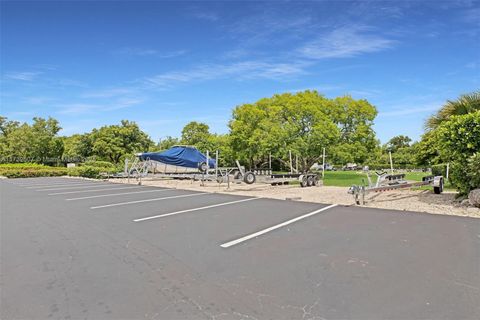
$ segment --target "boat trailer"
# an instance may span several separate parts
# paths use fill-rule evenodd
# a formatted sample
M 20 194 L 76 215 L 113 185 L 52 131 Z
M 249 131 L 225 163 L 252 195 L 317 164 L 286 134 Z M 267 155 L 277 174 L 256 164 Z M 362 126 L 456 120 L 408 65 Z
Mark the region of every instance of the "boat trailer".
M 374 184 L 371 179 L 369 171 L 367 171 L 368 186 L 365 184 L 360 186 L 358 185 L 354 185 L 349 188 L 348 193 L 353 195 L 356 204 L 361 205 L 365 204 L 365 196 L 369 193 L 376 192 L 383 192 L 406 188 L 411 188 L 425 186 L 433 186 L 433 190 L 435 194 L 439 194 L 443 192 L 444 182 L 443 176 L 427 176 L 422 178 L 422 181 L 416 182 L 410 182 L 405 179 L 405 174 L 389 174 L 386 172 L 375 172 L 377 176 L 377 180 Z
M 247 184 L 260 183 L 271 184 L 272 186 L 289 184 L 290 182 L 299 181 L 301 187 L 309 187 L 319 185 L 319 176 L 315 173 L 299 173 L 273 174 L 271 169 L 261 169 L 248 171 L 238 161 L 235 161 L 236 167 L 217 167 L 211 168 L 207 166 L 206 162 L 199 163 L 198 170 L 192 170 L 180 172 L 156 172 L 157 162 L 147 158 L 141 162 L 138 157 L 130 164 L 126 159 L 125 168 L 125 172 L 114 177 L 141 179 L 151 175 L 151 177 L 156 178 L 201 181 L 215 181 L 218 183 L 227 183 L 229 188 L 230 183 L 243 183 Z
M 301 187 L 319 186 L 319 178 L 318 174 L 314 173 L 293 173 L 277 174 L 273 174 L 271 169 L 261 169 L 250 171 L 245 171 L 244 167 L 240 165 L 237 159 L 236 163 L 237 167 L 232 169 L 233 177 L 233 181 L 237 183 L 243 182 L 247 184 L 252 184 L 256 182 L 270 184 L 273 186 L 280 185 L 286 185 L 294 181 L 299 181 Z

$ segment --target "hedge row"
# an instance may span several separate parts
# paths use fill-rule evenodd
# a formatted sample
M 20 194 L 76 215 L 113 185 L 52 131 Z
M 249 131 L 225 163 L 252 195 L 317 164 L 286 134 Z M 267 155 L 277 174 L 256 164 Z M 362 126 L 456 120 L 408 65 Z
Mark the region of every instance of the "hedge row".
M 43 168 L 19 168 L 21 169 L 13 168 L 0 168 L 0 176 L 4 176 L 8 178 L 21 178 L 42 177 L 59 176 L 63 176 L 67 174 L 67 168 L 49 167 Z
M 65 175 L 82 177 L 93 178 L 100 178 L 106 174 L 112 174 L 118 171 L 115 165 L 108 162 L 98 161 L 91 161 L 79 166 L 71 168 L 59 167 L 53 167 L 32 163 L 10 164 L 0 164 L 0 176 L 4 176 L 8 178 L 23 178 L 38 177 L 61 176 Z

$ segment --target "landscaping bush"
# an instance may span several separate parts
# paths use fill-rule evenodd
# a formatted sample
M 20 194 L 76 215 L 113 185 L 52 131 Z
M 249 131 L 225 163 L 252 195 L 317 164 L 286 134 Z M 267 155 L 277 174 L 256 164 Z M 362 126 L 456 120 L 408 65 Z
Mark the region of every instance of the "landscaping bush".
M 471 190 L 480 187 L 479 175 L 480 167 L 480 111 L 460 116 L 454 116 L 439 126 L 437 136 L 439 140 L 437 145 L 440 149 L 440 154 L 445 161 L 451 163 L 450 175 L 450 179 L 452 183 L 459 191 L 461 195 L 466 195 Z
M 81 165 L 86 166 L 88 166 L 101 168 L 116 169 L 116 167 L 113 163 L 106 161 L 87 161 L 83 164 Z
M 99 168 L 91 166 L 78 166 L 80 167 L 76 167 L 70 168 L 68 170 L 68 175 L 71 176 L 76 176 L 90 178 L 94 178 L 96 179 L 101 177 L 100 173 L 103 171 Z
M 67 169 L 63 167 L 54 167 L 46 166 L 38 164 L 26 163 L 21 163 L 17 164 L 0 164 L 0 176 L 4 176 L 10 178 L 20 178 L 41 177 L 58 176 L 62 176 L 67 174 Z
M 451 166 L 451 170 L 450 179 L 452 184 L 457 187 L 461 195 L 466 195 L 472 190 L 480 187 L 480 153 L 476 153 L 468 159 L 466 164 L 462 162 L 453 162 Z
M 84 163 L 72 168 L 68 168 L 68 176 L 76 176 L 90 178 L 100 178 L 106 174 L 112 174 L 118 172 L 119 170 L 115 165 L 109 162 L 105 161 L 88 161 Z

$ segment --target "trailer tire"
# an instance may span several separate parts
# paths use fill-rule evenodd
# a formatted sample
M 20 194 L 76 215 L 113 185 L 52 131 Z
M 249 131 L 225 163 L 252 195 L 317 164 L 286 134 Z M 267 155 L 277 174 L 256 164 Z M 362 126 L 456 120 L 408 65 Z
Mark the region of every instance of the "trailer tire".
M 443 191 L 444 183 L 442 178 L 440 181 L 440 182 L 439 186 L 436 186 L 432 189 L 434 189 L 434 193 L 437 194 L 441 194 Z
M 200 172 L 205 173 L 207 171 L 208 167 L 206 162 L 201 162 L 198 164 L 198 168 Z
M 307 186 L 310 187 L 314 185 L 314 180 L 313 176 L 308 176 L 307 179 Z
M 307 187 L 308 185 L 308 179 L 306 175 L 301 175 L 299 178 L 301 187 Z
M 317 175 L 315 175 L 314 178 L 314 184 L 312 185 L 317 186 L 319 185 L 319 180 Z
M 254 173 L 249 171 L 250 172 L 246 172 L 244 176 L 244 179 L 243 179 L 246 184 L 251 184 L 255 183 L 256 179 L 255 175 Z

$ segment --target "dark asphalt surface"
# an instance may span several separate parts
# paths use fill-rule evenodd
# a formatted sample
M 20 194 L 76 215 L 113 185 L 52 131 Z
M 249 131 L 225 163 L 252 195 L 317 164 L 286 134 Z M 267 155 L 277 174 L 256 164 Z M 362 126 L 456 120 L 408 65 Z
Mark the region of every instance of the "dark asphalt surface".
M 366 208 L 338 206 L 229 248 L 219 247 L 224 243 L 327 206 L 323 204 L 264 199 L 243 202 L 134 223 L 134 219 L 245 199 L 240 196 L 209 194 L 91 209 L 96 206 L 125 202 L 193 194 L 197 193 L 180 189 L 73 200 L 65 199 L 159 189 L 152 187 L 99 191 L 104 188 L 124 188 L 129 186 L 86 181 L 61 178 L 1 180 L 0 232 L 1 286 L 0 319 L 360 319 L 480 319 L 480 219 L 433 215 Z M 82 192 L 52 195 L 48 194 L 74 191 Z M 36 191 L 48 188 L 60 189 L 51 191 Z

